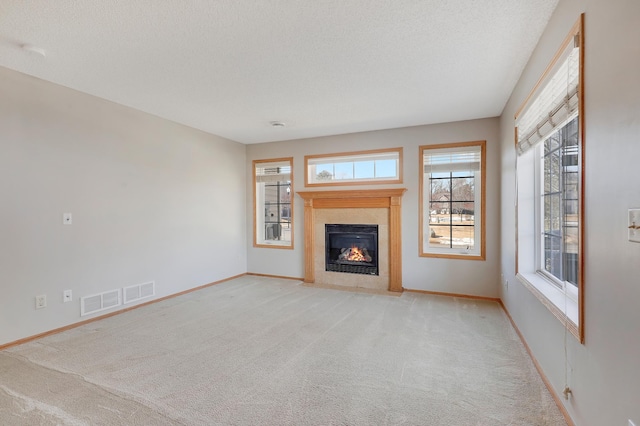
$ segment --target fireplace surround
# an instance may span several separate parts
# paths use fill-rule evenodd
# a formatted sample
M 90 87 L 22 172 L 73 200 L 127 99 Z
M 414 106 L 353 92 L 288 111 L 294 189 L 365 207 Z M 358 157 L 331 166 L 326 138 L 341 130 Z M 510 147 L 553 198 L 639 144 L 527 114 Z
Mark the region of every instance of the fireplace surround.
M 296 193 L 304 200 L 304 250 L 305 272 L 304 281 L 307 283 L 343 285 L 343 281 L 350 276 L 356 279 L 355 285 L 346 285 L 360 287 L 362 282 L 377 280 L 383 282 L 383 289 L 394 292 L 402 292 L 401 198 L 407 188 L 387 188 L 385 189 L 318 191 L 305 191 Z M 378 217 L 378 221 L 363 219 L 368 223 L 382 222 L 383 226 L 379 228 L 379 276 L 369 276 L 354 274 L 336 274 L 332 272 L 325 272 L 324 233 L 324 223 L 347 223 L 363 215 L 370 217 Z M 327 282 L 327 274 L 341 276 L 339 282 Z

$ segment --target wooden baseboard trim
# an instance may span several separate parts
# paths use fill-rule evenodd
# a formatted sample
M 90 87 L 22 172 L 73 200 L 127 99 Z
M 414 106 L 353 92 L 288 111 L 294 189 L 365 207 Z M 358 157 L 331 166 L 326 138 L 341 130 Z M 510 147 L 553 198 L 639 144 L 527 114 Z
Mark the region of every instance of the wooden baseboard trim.
M 356 287 L 335 285 L 330 284 L 308 283 L 301 284 L 306 287 L 315 288 L 319 288 L 336 290 L 357 293 L 362 293 L 378 295 L 391 296 L 398 297 L 402 295 L 402 292 L 392 291 L 388 290 L 372 289 L 360 287 Z
M 568 426 L 575 426 L 575 425 L 564 405 L 561 401 L 558 395 L 547 378 L 538 362 L 527 343 L 501 299 L 498 299 L 499 303 L 509 320 L 512 326 L 516 332 L 525 348 L 535 367 L 543 381 L 543 382 L 549 391 L 562 414 Z
M 1 345 L 0 346 L 0 351 L 12 347 L 16 346 L 45 337 L 51 335 L 63 332 L 90 323 L 120 314 L 145 306 L 176 297 L 196 291 L 247 275 L 246 273 L 243 273 L 217 281 L 186 290 L 136 305 L 112 312 L 92 318 L 71 324 L 21 339 Z
M 469 299 L 482 300 L 496 302 L 501 303 L 501 300 L 498 298 L 494 298 L 482 296 L 462 294 L 442 292 L 428 291 L 427 290 L 411 289 L 404 288 L 403 290 L 409 292 L 431 295 L 443 296 L 465 298 Z
M 273 278 L 284 279 L 300 281 L 304 281 L 304 278 L 298 277 L 283 276 L 267 274 L 255 273 L 248 272 L 246 275 L 251 276 L 255 276 Z

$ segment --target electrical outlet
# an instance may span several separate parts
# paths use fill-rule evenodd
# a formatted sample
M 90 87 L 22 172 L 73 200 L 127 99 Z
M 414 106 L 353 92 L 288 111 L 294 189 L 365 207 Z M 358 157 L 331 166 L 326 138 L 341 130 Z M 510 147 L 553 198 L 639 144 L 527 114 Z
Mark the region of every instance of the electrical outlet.
M 63 293 L 63 301 L 64 303 L 72 301 L 72 290 L 65 290 Z
M 46 307 L 47 305 L 46 295 L 37 295 L 35 299 L 35 308 L 37 309 L 41 309 Z

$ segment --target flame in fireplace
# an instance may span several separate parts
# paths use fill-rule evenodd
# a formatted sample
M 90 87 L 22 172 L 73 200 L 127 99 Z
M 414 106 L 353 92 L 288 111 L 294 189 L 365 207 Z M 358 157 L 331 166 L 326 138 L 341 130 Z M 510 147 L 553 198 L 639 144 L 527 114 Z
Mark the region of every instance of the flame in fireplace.
M 351 261 L 363 262 L 366 261 L 366 257 L 360 248 L 359 248 L 354 245 L 350 248 L 349 254 L 346 258 L 346 260 Z
M 342 248 L 337 260 L 352 262 L 371 262 L 372 258 L 369 254 L 366 248 L 361 248 L 353 245 L 349 248 Z

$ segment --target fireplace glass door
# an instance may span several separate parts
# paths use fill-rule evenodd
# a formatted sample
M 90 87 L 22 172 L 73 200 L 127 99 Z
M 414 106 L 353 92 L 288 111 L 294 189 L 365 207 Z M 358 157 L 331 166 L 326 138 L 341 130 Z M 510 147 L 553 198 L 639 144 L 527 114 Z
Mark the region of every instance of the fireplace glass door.
M 371 275 L 378 275 L 378 225 L 332 224 L 325 224 L 325 259 L 326 271 L 362 274 Z

